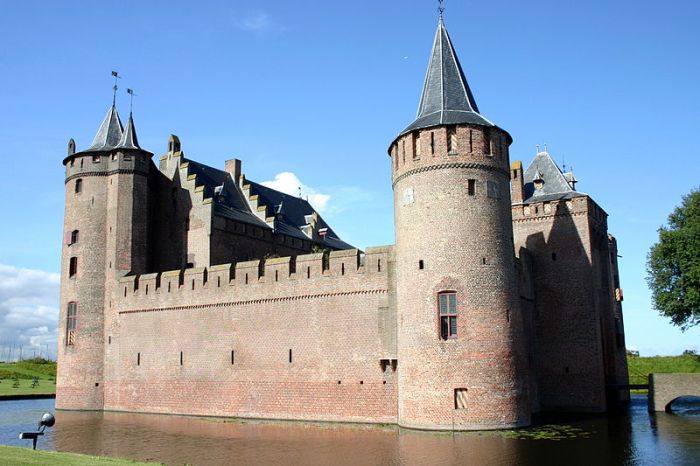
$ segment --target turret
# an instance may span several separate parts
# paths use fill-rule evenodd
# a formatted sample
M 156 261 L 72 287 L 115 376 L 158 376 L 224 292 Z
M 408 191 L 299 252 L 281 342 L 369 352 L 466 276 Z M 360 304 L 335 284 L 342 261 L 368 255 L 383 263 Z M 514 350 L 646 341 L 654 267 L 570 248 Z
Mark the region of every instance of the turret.
M 103 377 L 104 354 L 110 344 L 111 327 L 116 320 L 111 317 L 114 301 L 112 284 L 120 277 L 128 273 L 143 273 L 148 271 L 149 194 L 148 185 L 152 154 L 139 148 L 132 116 L 124 129 L 116 108 L 112 104 L 89 149 L 76 152 L 74 140 L 69 141 L 68 156 L 62 161 L 66 168 L 65 186 L 66 190 L 61 280 L 57 390 L 56 407 L 66 409 L 102 409 L 105 384 Z
M 526 362 L 515 274 L 509 190 L 510 170 L 508 148 L 512 141 L 510 134 L 481 116 L 441 17 L 437 30 L 416 119 L 392 143 L 389 149 L 392 166 L 396 235 L 399 390 L 399 422 L 401 426 L 425 429 L 496 429 L 527 425 L 530 421 L 526 389 Z

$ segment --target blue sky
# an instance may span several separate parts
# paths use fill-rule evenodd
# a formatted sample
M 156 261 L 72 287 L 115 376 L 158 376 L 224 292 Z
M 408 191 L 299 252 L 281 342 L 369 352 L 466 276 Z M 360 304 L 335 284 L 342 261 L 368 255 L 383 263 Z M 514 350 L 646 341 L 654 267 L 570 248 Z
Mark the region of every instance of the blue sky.
M 177 133 L 187 156 L 219 168 L 227 158 L 242 158 L 244 174 L 255 181 L 298 180 L 336 231 L 358 247 L 393 243 L 393 213 L 387 145 L 414 117 L 437 20 L 437 2 L 406 0 L 335 2 L 305 1 L 37 2 L 4 2 L 0 22 L 0 152 L 5 170 L 0 188 L 7 216 L 0 234 L 0 345 L 13 340 L 29 346 L 55 342 L 56 310 L 64 193 L 62 160 L 69 137 L 75 138 L 79 150 L 88 146 L 111 101 L 111 69 L 121 74 L 117 104 L 124 120 L 129 112 L 126 87 L 135 88 L 134 115 L 141 145 L 157 155 L 165 152 L 168 135 Z M 668 213 L 700 182 L 694 164 L 700 153 L 697 131 L 700 120 L 699 7 L 696 2 L 605 1 L 510 1 L 470 2 L 446 0 L 445 21 L 482 114 L 510 132 L 514 139 L 510 158 L 530 163 L 537 144 L 547 143 L 552 157 L 575 170 L 579 189 L 588 193 L 609 213 L 609 228 L 619 241 L 627 343 L 645 354 L 676 354 L 687 348 L 700 349 L 699 328 L 682 333 L 653 311 L 645 281 L 645 257 Z

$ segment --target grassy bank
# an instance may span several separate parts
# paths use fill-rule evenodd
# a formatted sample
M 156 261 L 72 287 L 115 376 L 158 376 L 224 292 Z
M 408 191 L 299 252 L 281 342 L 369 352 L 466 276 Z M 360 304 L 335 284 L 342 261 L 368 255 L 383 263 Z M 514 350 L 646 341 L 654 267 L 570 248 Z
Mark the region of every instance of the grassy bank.
M 29 394 L 40 395 L 46 395 L 55 394 L 56 364 L 57 363 L 36 358 L 13 363 L 0 363 L 0 398 L 9 395 L 25 395 Z
M 648 374 L 653 373 L 679 373 L 700 372 L 700 356 L 696 355 L 682 355 L 680 356 L 658 356 L 650 357 L 628 356 L 628 370 L 630 383 L 637 384 L 644 384 L 648 382 Z
M 87 465 L 110 465 L 114 466 L 123 465 L 143 465 L 150 464 L 123 459 L 100 457 L 69 453 L 42 451 L 39 450 L 35 451 L 28 448 L 12 447 L 0 445 L 0 458 L 3 465 L 69 465 L 74 466 Z

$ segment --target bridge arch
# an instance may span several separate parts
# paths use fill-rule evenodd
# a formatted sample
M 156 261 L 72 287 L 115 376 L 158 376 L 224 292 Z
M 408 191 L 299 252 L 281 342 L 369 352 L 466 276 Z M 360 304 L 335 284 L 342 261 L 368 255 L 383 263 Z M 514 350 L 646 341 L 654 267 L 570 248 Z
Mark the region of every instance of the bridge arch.
M 672 405 L 678 400 L 682 398 L 691 399 L 693 403 L 697 403 L 700 404 L 700 395 L 683 395 L 678 397 L 677 397 L 670 401 L 669 402 L 663 409 L 667 412 L 673 412 Z
M 700 397 L 700 373 L 678 373 L 662 374 L 657 373 L 649 375 L 649 411 L 669 411 L 672 403 L 679 398 L 685 396 L 689 396 Z

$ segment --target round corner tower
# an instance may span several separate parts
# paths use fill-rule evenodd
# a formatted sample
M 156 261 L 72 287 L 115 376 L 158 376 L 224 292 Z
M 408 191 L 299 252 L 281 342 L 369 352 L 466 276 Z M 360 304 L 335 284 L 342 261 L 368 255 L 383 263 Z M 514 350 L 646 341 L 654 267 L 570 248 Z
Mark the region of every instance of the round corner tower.
M 399 386 L 398 417 L 400 426 L 420 429 L 473 430 L 510 428 L 530 424 L 526 387 L 526 362 L 514 257 L 510 200 L 508 148 L 512 141 L 510 135 L 480 115 L 441 18 L 436 34 L 417 117 L 390 145 L 394 198 L 396 243 Z
M 141 149 L 138 144 L 132 117 L 124 130 L 114 105 L 111 106 L 90 148 L 76 153 L 74 140 L 69 140 L 67 157 L 63 161 L 66 170 L 65 189 L 64 237 L 61 266 L 61 291 L 59 321 L 57 390 L 56 409 L 102 410 L 104 406 L 105 381 L 103 377 L 109 330 L 113 318 L 115 281 L 127 272 L 142 273 L 146 271 L 148 258 L 148 180 L 151 154 Z

